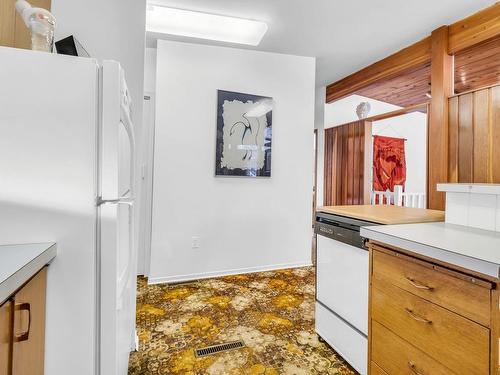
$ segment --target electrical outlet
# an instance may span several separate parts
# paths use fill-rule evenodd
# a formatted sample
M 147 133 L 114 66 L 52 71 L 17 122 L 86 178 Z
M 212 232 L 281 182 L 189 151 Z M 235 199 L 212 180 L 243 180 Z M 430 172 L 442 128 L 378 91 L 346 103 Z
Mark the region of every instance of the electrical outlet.
M 200 248 L 200 237 L 196 236 L 193 236 L 192 239 L 192 247 L 193 249 L 197 249 Z

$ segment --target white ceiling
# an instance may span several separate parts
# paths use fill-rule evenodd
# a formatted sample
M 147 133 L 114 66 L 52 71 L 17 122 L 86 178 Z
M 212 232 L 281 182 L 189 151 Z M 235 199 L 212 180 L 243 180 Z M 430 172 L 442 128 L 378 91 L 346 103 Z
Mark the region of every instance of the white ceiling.
M 150 0 L 150 3 L 162 4 L 174 7 L 266 21 L 270 28 L 258 47 L 243 47 L 239 45 L 229 45 L 239 48 L 246 48 L 279 53 L 317 57 L 317 85 L 321 86 L 333 82 L 415 42 L 430 34 L 431 30 L 443 25 L 452 23 L 488 6 L 494 4 L 497 0 L 305 0 Z M 154 47 L 158 38 L 219 45 L 227 44 L 167 36 L 148 33 L 147 42 L 148 47 Z

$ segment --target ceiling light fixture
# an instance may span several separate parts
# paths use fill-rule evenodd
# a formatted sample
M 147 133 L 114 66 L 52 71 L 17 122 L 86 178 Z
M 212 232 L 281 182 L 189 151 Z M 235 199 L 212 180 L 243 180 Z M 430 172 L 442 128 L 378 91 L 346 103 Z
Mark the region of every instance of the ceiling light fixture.
M 259 21 L 212 14 L 153 5 L 149 5 L 147 9 L 147 31 L 164 34 L 204 39 L 257 46 L 260 42 L 267 31 L 268 27 L 266 23 Z

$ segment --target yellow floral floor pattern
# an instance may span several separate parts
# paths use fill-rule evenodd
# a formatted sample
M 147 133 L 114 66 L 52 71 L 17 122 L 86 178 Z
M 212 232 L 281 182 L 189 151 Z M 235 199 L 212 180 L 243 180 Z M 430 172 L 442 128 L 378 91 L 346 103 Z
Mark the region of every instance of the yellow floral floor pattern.
M 191 284 L 173 286 L 163 285 L 147 285 L 147 280 L 143 278 L 138 279 L 137 323 L 141 349 L 130 356 L 129 375 L 279 375 L 333 374 L 344 375 L 356 374 L 336 352 L 319 340 L 314 330 L 314 295 L 315 291 L 314 268 L 308 267 L 200 280 Z M 194 349 L 243 339 L 246 347 L 202 358 L 195 358 Z

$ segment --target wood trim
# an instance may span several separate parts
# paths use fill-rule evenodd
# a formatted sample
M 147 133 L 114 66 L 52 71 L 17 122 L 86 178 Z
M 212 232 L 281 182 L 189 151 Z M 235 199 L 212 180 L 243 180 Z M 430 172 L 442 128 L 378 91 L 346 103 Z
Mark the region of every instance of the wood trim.
M 407 72 L 429 62 L 431 58 L 431 37 L 426 37 L 420 41 L 406 48 L 355 73 L 326 87 L 326 104 L 347 96 L 362 88 L 380 80 L 394 77 L 402 73 Z
M 445 205 L 445 194 L 437 191 L 437 184 L 447 182 L 448 178 L 448 99 L 453 93 L 453 57 L 447 54 L 448 46 L 448 27 L 444 26 L 432 32 L 432 42 L 431 80 L 432 84 L 431 88 L 432 96 L 430 110 L 430 120 L 428 126 L 428 208 L 434 209 L 443 210 Z
M 454 23 L 449 26 L 449 30 L 448 39 L 449 37 L 448 53 L 453 54 L 457 52 L 500 35 L 500 2 L 498 2 L 493 5 L 470 16 L 464 19 Z

